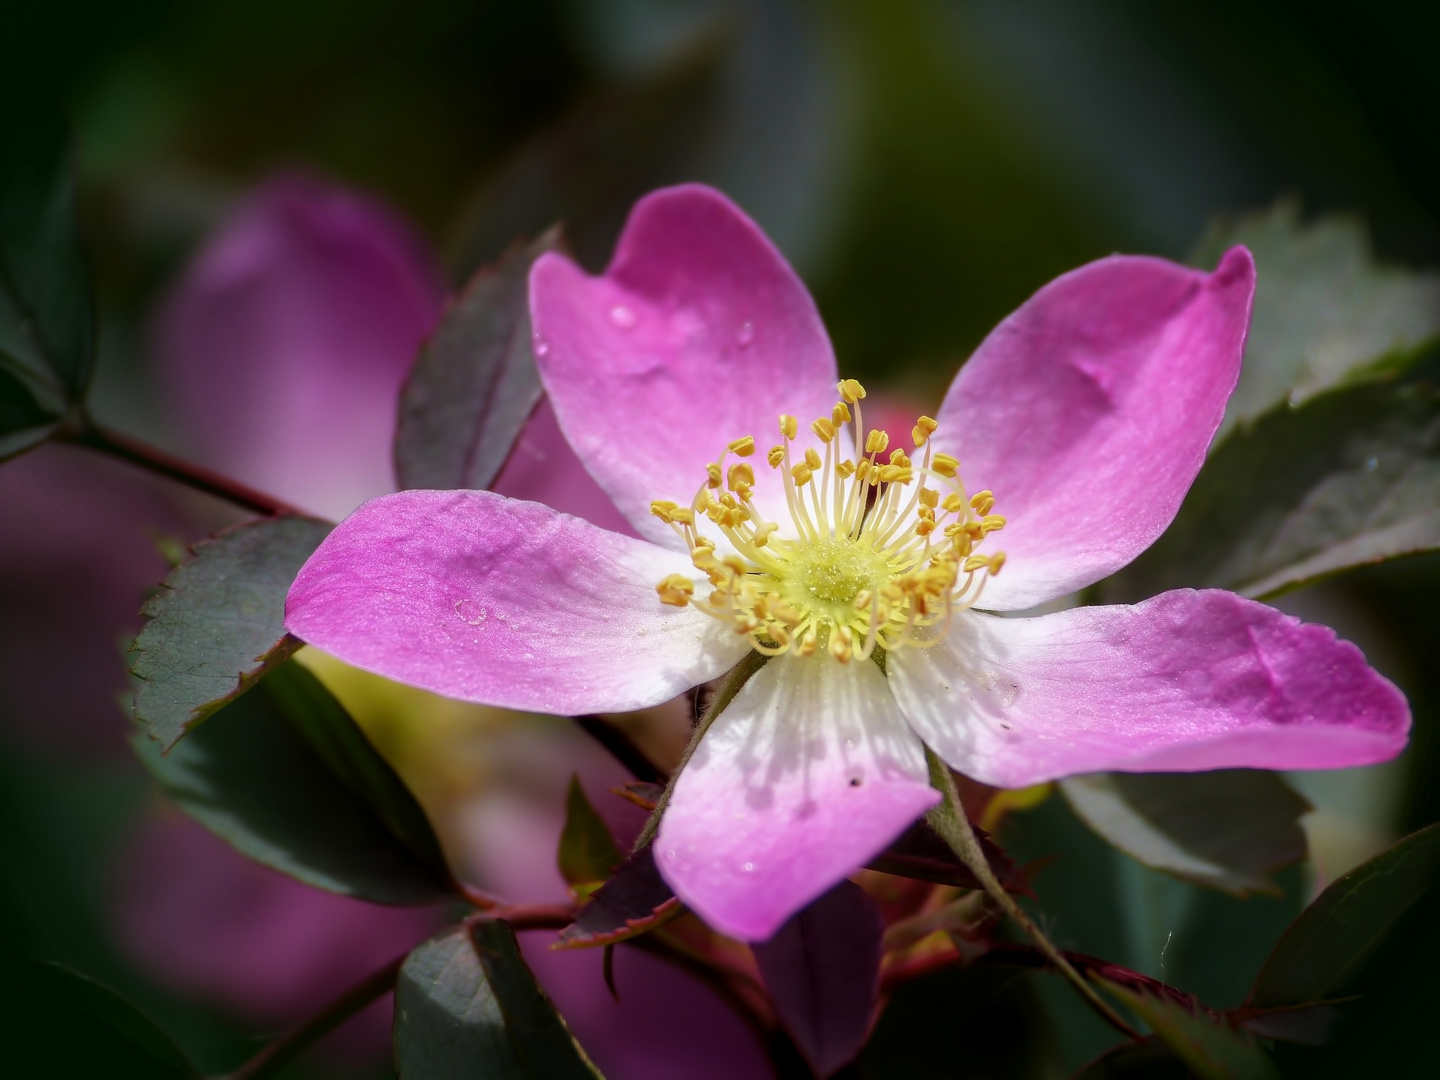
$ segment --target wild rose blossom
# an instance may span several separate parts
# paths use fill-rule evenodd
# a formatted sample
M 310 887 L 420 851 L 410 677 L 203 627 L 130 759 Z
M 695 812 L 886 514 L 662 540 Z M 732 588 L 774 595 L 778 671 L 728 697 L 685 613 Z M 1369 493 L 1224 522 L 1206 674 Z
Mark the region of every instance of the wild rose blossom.
M 330 536 L 296 578 L 286 610 L 290 631 L 355 665 L 462 699 L 547 713 L 619 712 L 652 705 L 726 672 L 753 649 L 772 656 L 713 723 L 678 781 L 655 842 L 660 869 L 682 900 L 720 931 L 755 941 L 878 851 L 939 798 L 928 783 L 924 746 L 975 780 L 1013 788 L 1084 771 L 1339 767 L 1388 760 L 1404 746 L 1410 718 L 1403 696 L 1332 632 L 1227 592 L 1177 590 L 1133 606 L 1079 608 L 1036 617 L 999 617 L 1073 593 L 1129 563 L 1167 527 L 1202 463 L 1238 375 L 1254 287 L 1253 261 L 1240 247 L 1208 275 L 1154 258 L 1113 256 L 1052 281 L 995 330 L 958 374 L 936 418 L 917 418 L 908 450 L 863 429 L 863 387 L 838 378 L 833 354 L 811 297 L 761 231 L 717 191 L 686 185 L 653 193 L 635 207 L 608 270 L 595 279 L 558 254 L 540 259 L 530 277 L 536 360 L 562 430 L 588 469 L 643 539 L 620 536 L 538 505 L 483 492 L 410 491 L 366 503 Z

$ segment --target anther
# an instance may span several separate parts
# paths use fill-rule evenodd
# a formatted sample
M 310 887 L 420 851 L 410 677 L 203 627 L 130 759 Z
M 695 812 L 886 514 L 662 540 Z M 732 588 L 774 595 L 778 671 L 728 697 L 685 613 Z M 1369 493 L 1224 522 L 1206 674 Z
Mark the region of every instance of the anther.
M 753 436 L 747 436 L 733 441 L 728 444 L 727 449 L 738 456 L 743 457 L 747 457 L 754 453 L 755 447 L 755 441 Z
M 802 487 L 809 482 L 812 476 L 812 470 L 808 465 L 801 463 L 792 467 L 791 474 L 797 487 Z
M 810 428 L 823 443 L 828 443 L 834 438 L 836 430 L 835 426 L 829 419 L 821 417 L 813 421 Z
M 670 574 L 657 585 L 657 592 L 662 603 L 672 606 L 681 607 L 687 606 L 694 591 L 694 583 L 688 578 L 679 574 Z
M 994 503 L 994 497 L 992 492 L 987 489 L 979 492 L 972 496 L 970 503 L 971 507 L 979 514 L 984 515 L 988 514 Z
M 957 513 L 961 511 L 965 505 L 964 501 L 958 494 L 952 493 L 945 497 L 941 505 L 946 511 L 953 513 Z
M 727 478 L 727 485 L 733 492 L 742 485 L 749 487 L 753 486 L 755 479 L 752 467 L 746 463 L 736 463 L 729 468 Z
M 927 416 L 922 415 L 917 419 L 916 424 L 912 430 L 912 438 L 916 448 L 924 446 L 930 436 L 938 427 L 937 421 Z
M 805 464 L 809 467 L 811 471 L 818 471 L 822 466 L 822 460 L 818 452 L 812 448 L 807 448 L 804 455 Z
M 867 436 L 865 446 L 866 453 L 882 453 L 888 446 L 889 438 L 887 433 L 878 429 L 872 429 Z
M 798 424 L 796 418 L 788 414 L 781 414 L 779 421 L 779 428 L 783 437 L 787 439 L 795 439 L 798 428 Z
M 712 489 L 719 488 L 722 483 L 722 475 L 720 463 L 712 463 L 707 464 L 707 486 Z
M 852 404 L 866 397 L 866 392 L 864 388 L 856 379 L 844 379 L 837 384 L 837 390 L 839 394 L 846 403 Z
M 851 422 L 852 417 L 849 409 L 845 402 L 839 402 L 832 408 L 832 422 L 837 428 L 846 423 Z
M 942 453 L 934 455 L 931 463 L 935 472 L 947 478 L 954 478 L 959 468 L 959 461 L 952 456 Z
M 933 510 L 939 503 L 939 490 L 930 488 L 921 488 L 918 495 L 919 501 L 922 506 Z
M 983 531 L 987 533 L 1000 530 L 1005 526 L 1007 519 L 1002 515 L 987 515 L 982 520 L 980 524 Z
M 778 468 L 783 462 L 786 452 L 784 446 L 775 446 L 770 449 L 767 454 L 767 461 L 772 468 Z
M 671 515 L 679 507 L 675 502 L 667 500 L 656 500 L 651 502 L 650 506 L 650 510 L 653 515 L 668 523 L 674 520 Z

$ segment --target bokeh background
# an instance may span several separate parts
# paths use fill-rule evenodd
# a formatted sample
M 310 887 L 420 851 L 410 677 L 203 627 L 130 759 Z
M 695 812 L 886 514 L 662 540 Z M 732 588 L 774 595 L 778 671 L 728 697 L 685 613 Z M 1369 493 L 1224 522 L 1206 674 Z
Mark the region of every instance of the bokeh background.
M 384 417 L 342 371 L 313 386 L 297 367 L 256 370 L 257 404 L 244 402 L 226 351 L 290 358 L 344 351 L 344 328 L 308 339 L 312 274 L 282 245 L 268 295 L 218 293 L 230 307 L 186 338 L 173 313 L 212 241 L 274 183 L 345 194 L 335 218 L 291 223 L 346 266 L 371 257 L 415 283 L 409 314 L 376 329 L 357 307 L 359 351 L 380 340 L 402 359 L 450 289 L 511 244 L 561 218 L 581 261 L 600 268 L 631 202 L 661 183 L 703 179 L 730 193 L 776 240 L 815 293 L 845 370 L 924 410 L 991 326 L 1055 274 L 1116 250 L 1186 259 L 1215 217 L 1296 200 L 1304 217 L 1346 211 L 1366 222 L 1381 260 L 1440 267 L 1440 107 L 1431 54 L 1440 34 L 1440 7 L 1413 2 L 1193 2 L 652 0 L 208 0 L 93 3 L 15 0 L 6 5 L 0 111 L 9 126 L 63 107 L 78 139 L 82 230 L 94 265 L 103 320 L 95 412 L 101 420 L 333 515 L 385 484 L 343 466 L 385 444 Z M 160 804 L 126 750 L 124 646 L 169 554 L 236 519 L 232 511 L 77 450 L 51 446 L 0 469 L 0 917 L 14 950 L 71 964 L 125 990 L 173 1031 L 204 1066 L 225 1068 L 314 999 L 405 948 L 439 914 L 359 911 L 242 865 Z M 1415 744 L 1395 767 L 1299 780 L 1319 809 L 1309 820 L 1316 863 L 1286 878 L 1291 897 L 1271 916 L 1187 915 L 1098 844 L 1074 846 L 1115 880 L 1087 914 L 1057 913 L 1056 936 L 1153 971 L 1166 934 L 1190 918 L 1194 970 L 1222 996 L 1250 980 L 1245 965 L 1311 890 L 1403 833 L 1439 819 L 1440 563 L 1424 556 L 1365 571 L 1287 598 L 1289 609 L 1336 626 L 1412 696 Z M 374 687 L 353 691 L 373 736 L 430 795 L 471 823 L 454 831 L 482 873 L 502 835 L 525 837 L 524 856 L 549 866 L 544 813 L 558 815 L 569 770 L 608 767 L 576 731 L 435 707 L 421 732 Z M 1019 1038 L 1076 1065 L 1090 1038 L 1033 978 L 996 982 L 993 974 L 921 984 L 901 998 L 859 1069 L 864 1076 L 1010 1075 L 999 1056 Z M 1435 912 L 1421 910 L 1375 964 L 1373 979 L 1406 989 L 1343 1026 L 1331 1051 L 1281 1054 L 1287 1075 L 1404 1068 L 1429 1046 L 1417 1021 L 1434 1006 Z M 293 1068 L 295 1077 L 385 1076 L 383 1008 Z M 346 256 L 346 214 L 384 218 L 390 248 Z M 293 335 L 246 345 L 244 312 L 289 305 Z M 1203 942 L 1262 937 L 1205 974 Z M 1036 821 L 1023 845 L 1072 827 L 1058 817 Z M 312 435 L 269 454 L 308 415 Z

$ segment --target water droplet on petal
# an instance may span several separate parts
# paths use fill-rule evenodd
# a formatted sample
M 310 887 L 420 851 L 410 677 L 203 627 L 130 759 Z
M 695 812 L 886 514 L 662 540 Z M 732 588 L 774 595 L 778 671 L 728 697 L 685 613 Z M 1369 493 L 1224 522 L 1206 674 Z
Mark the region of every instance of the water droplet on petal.
M 743 349 L 749 347 L 753 340 L 754 336 L 754 328 L 751 322 L 747 321 L 742 324 L 737 332 L 736 337 L 737 344 Z
M 673 860 L 676 856 L 676 851 L 673 849 L 668 849 L 665 853 L 665 858 Z
M 1297 389 L 1292 391 L 1289 395 L 1287 401 L 1289 407 L 1296 408 L 1302 403 L 1303 399 L 1301 392 Z
M 1364 466 L 1367 471 L 1375 471 L 1379 465 L 1378 457 L 1374 456 L 1370 456 L 1365 461 Z
M 854 739 L 847 738 L 845 741 L 845 745 L 847 749 L 854 749 L 856 744 Z
M 537 357 L 543 357 L 547 355 L 550 347 L 548 341 L 541 335 L 537 333 L 533 335 L 533 348 L 534 352 Z
M 612 324 L 621 329 L 630 329 L 636 325 L 637 318 L 635 312 L 629 308 L 622 305 L 617 305 L 610 310 L 609 317 Z
M 753 862 L 747 862 L 743 864 L 742 869 L 746 873 L 753 872 L 754 868 Z

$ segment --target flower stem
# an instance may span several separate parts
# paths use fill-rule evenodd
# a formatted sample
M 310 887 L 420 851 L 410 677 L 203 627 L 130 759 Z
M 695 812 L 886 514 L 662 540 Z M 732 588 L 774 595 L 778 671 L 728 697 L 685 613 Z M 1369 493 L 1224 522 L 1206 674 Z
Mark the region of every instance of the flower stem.
M 743 686 L 767 662 L 768 657 L 753 651 L 745 656 L 727 675 L 696 725 L 679 763 L 671 775 L 660 798 L 631 850 L 639 851 L 653 840 L 676 783 L 690 760 L 704 735 L 715 719 L 733 700 Z
M 126 435 L 102 427 L 83 415 L 77 422 L 57 435 L 58 439 L 89 448 L 146 469 L 161 476 L 258 514 L 269 516 L 303 516 L 304 512 L 274 497 Z
M 290 1032 L 271 1042 L 224 1080 L 252 1080 L 270 1074 L 300 1054 L 333 1029 L 393 989 L 400 969 L 407 957 L 401 955 L 348 990 Z
M 927 747 L 926 754 L 932 784 L 942 795 L 942 802 L 929 813 L 929 822 L 981 883 L 985 891 L 1000 907 L 1031 939 L 1053 968 L 1064 977 L 1099 1015 L 1119 1031 L 1136 1040 L 1142 1038 L 1095 990 L 1004 889 L 994 875 L 961 805 L 953 776 L 948 766 Z

